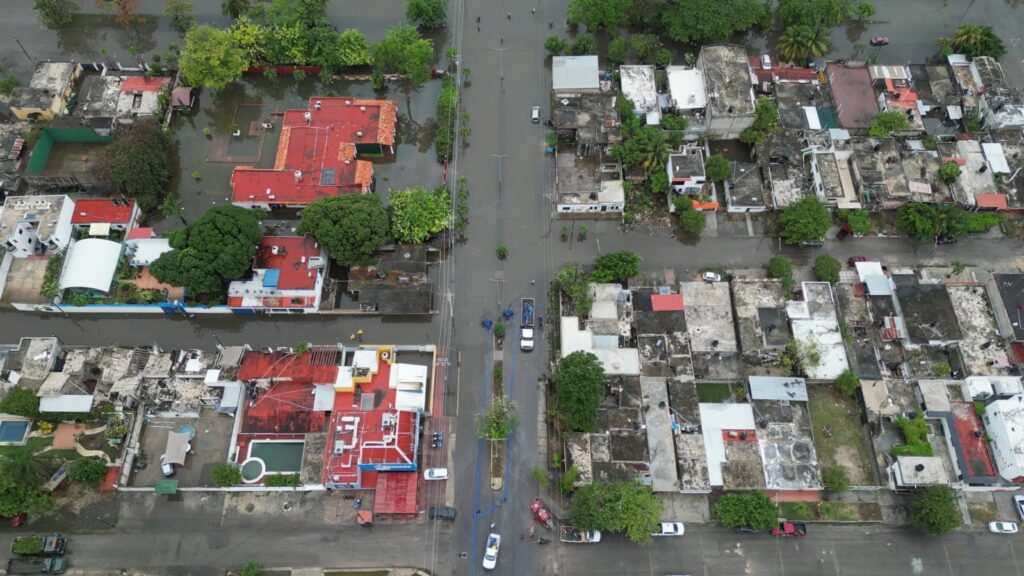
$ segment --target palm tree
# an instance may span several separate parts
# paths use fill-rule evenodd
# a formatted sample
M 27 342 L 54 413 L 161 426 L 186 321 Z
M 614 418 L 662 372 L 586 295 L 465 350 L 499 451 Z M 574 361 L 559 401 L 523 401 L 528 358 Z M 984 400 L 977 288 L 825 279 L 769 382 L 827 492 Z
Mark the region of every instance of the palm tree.
M 176 196 L 166 196 L 159 206 L 159 210 L 163 215 L 168 217 L 174 215 L 178 217 L 186 227 L 188 223 L 183 215 L 184 208 L 182 202 Z
M 792 61 L 804 59 L 824 54 L 828 48 L 828 39 L 825 29 L 820 26 L 795 25 L 789 27 L 779 38 L 777 45 L 778 52 L 785 58 Z
M 9 476 L 19 483 L 34 487 L 39 485 L 47 476 L 47 464 L 49 457 L 37 455 L 25 449 L 13 452 L 6 456 L 0 461 L 0 465 L 4 474 Z
M 247 12 L 250 6 L 249 0 L 222 0 L 222 13 L 229 16 L 233 19 L 236 19 Z

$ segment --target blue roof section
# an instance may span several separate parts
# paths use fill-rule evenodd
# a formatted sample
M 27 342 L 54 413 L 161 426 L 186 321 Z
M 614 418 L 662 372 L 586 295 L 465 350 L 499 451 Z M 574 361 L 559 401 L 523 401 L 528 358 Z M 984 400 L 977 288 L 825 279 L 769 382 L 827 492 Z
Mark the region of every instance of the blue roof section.
M 276 288 L 278 285 L 280 275 L 280 271 L 276 269 L 270 269 L 266 271 L 263 280 L 263 288 Z

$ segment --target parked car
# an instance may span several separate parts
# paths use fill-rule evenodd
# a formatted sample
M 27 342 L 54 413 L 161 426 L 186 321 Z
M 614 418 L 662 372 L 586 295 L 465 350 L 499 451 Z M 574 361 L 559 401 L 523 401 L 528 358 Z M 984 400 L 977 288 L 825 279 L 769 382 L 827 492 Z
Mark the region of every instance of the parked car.
M 735 532 L 740 533 L 752 534 L 756 534 L 760 531 L 751 526 L 747 525 L 742 525 L 735 528 Z
M 772 69 L 772 64 L 771 60 L 770 55 L 764 53 L 761 57 L 761 68 L 767 70 Z
M 175 468 L 173 464 L 166 461 L 166 454 L 162 454 L 160 457 L 160 463 L 162 475 L 166 478 L 170 478 L 174 476 L 176 472 Z
M 711 271 L 702 273 L 702 280 L 709 282 L 719 282 L 722 280 L 721 275 Z
M 837 240 L 844 240 L 852 235 L 853 235 L 852 229 L 849 223 L 844 223 L 839 229 L 837 233 Z
M 428 519 L 439 519 L 452 521 L 456 520 L 457 512 L 455 508 L 448 506 L 436 506 L 428 509 Z
M 684 533 L 684 524 L 681 522 L 661 522 L 659 532 L 654 533 L 653 536 L 682 536 Z
M 870 44 L 873 46 L 885 46 L 890 43 L 890 39 L 885 36 L 875 36 L 870 39 Z
M 849 257 L 848 262 L 849 267 L 854 268 L 857 262 L 866 262 L 870 261 L 870 258 L 866 256 L 861 255 L 859 256 L 853 256 Z
M 540 106 L 533 106 L 531 110 L 531 119 L 532 123 L 540 123 Z
M 998 534 L 1016 534 L 1018 531 L 1018 527 L 1016 523 L 1012 522 L 995 521 L 988 524 L 990 532 Z
M 1017 510 L 1018 514 L 1023 521 L 1024 519 L 1024 495 L 1016 495 L 1012 497 Z
M 484 569 L 493 570 L 496 566 L 497 557 L 500 549 L 501 536 L 497 534 L 491 533 L 488 537 L 482 564 Z
M 424 471 L 424 480 L 444 480 L 448 479 L 448 472 L 447 468 L 429 468 Z

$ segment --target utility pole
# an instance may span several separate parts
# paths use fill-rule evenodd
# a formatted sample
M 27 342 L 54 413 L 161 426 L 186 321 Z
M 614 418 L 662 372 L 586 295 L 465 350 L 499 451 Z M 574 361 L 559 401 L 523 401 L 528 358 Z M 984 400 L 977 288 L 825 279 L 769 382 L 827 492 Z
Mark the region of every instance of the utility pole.
M 18 38 L 14 38 L 16 42 L 30 63 L 34 67 L 36 64 Z

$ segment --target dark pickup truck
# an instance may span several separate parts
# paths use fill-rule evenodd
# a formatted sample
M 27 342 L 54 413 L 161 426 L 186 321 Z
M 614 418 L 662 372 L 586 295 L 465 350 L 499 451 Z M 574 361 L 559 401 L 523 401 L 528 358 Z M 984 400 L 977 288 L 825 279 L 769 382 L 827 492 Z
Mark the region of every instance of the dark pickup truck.
M 11 550 L 13 554 L 24 556 L 62 556 L 65 552 L 67 541 L 65 537 L 60 534 L 55 533 L 46 535 L 37 535 L 17 537 L 12 541 Z
M 7 566 L 7 575 L 48 574 L 59 574 L 64 572 L 67 566 L 65 558 L 59 557 L 40 557 L 16 557 L 9 560 Z

